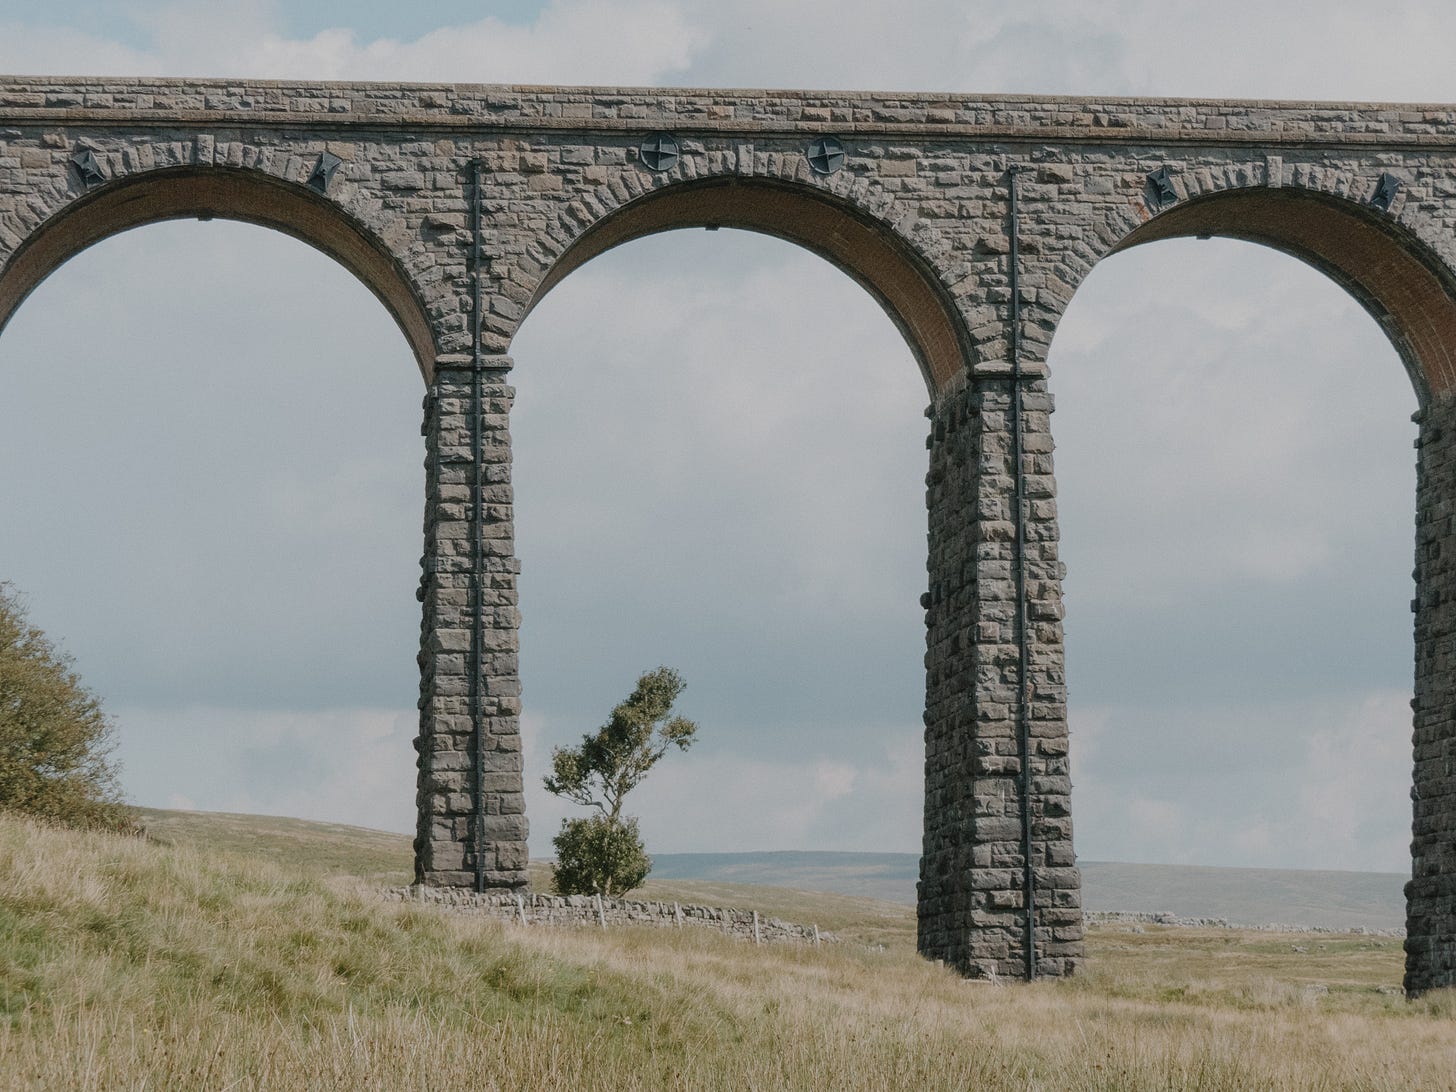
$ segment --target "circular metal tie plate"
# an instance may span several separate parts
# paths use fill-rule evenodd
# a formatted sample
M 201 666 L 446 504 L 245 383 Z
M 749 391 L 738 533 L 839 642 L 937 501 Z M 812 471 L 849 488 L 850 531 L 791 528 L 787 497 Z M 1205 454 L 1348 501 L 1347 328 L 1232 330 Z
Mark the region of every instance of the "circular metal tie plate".
M 834 136 L 821 136 L 812 141 L 806 150 L 806 157 L 811 168 L 815 174 L 823 176 L 831 175 L 842 169 L 846 160 L 846 153 L 842 142 Z
M 657 132 L 646 138 L 639 147 L 639 155 L 642 162 L 648 169 L 659 172 L 668 170 L 677 164 L 680 157 L 680 149 L 676 138 L 666 132 Z

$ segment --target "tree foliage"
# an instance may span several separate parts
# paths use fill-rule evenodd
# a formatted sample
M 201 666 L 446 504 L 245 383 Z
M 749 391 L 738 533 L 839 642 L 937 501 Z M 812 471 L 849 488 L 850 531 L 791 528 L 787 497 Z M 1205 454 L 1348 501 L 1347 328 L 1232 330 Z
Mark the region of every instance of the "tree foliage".
M 651 867 L 633 818 L 621 815 L 625 797 L 673 746 L 686 751 L 694 740 L 698 725 L 672 711 L 686 684 L 677 671 L 661 666 L 641 676 L 630 696 L 614 708 L 608 721 L 595 732 L 584 735 L 580 747 L 552 749 L 552 772 L 543 780 L 548 791 L 580 805 L 597 809 L 598 814 L 587 819 L 566 819 L 555 843 L 559 856 L 553 884 L 560 893 L 619 894 L 640 884 Z
M 128 821 L 109 757 L 114 746 L 112 725 L 102 709 L 99 699 L 83 686 L 70 657 L 58 649 L 41 630 L 31 625 L 14 586 L 0 582 L 0 809 L 78 825 L 117 827 Z
M 649 873 L 652 863 L 641 840 L 636 818 L 629 817 L 613 821 L 602 814 L 564 820 L 561 829 L 552 841 L 557 855 L 553 873 L 553 886 L 561 894 L 599 894 L 606 896 L 624 893 L 640 885 Z

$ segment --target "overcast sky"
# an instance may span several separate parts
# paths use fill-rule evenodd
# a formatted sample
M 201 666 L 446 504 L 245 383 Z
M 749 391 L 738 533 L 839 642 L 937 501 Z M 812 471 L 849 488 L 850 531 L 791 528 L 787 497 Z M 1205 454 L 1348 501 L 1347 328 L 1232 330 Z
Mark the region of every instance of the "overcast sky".
M 684 710 L 703 724 L 698 747 L 668 759 L 633 798 L 649 847 L 662 852 L 802 848 L 918 851 L 920 834 L 925 390 L 907 347 L 868 295 L 823 260 L 775 239 L 727 231 L 660 235 L 605 254 L 569 277 L 532 313 L 513 346 L 525 729 L 533 852 L 544 853 L 565 808 L 539 789 L 550 747 L 595 726 L 644 669 L 667 662 L 689 679 Z M 408 831 L 413 821 L 422 385 L 404 339 L 372 296 L 331 260 L 286 236 L 215 220 L 157 225 L 109 239 L 61 268 L 22 306 L 0 340 L 0 571 L 28 593 L 34 620 L 63 641 L 118 720 L 124 785 L 139 804 L 290 814 Z M 1414 396 L 1394 353 L 1372 321 L 1329 280 L 1280 253 L 1215 239 L 1158 243 L 1108 259 L 1076 294 L 1053 347 L 1078 851 L 1085 858 L 1407 871 Z M 746 86 L 1451 101 L 1456 9 L 1425 3 L 1250 3 L 857 3 L 680 0 L 408 5 L 390 3 L 110 5 L 9 0 L 0 19 L 0 72 Z

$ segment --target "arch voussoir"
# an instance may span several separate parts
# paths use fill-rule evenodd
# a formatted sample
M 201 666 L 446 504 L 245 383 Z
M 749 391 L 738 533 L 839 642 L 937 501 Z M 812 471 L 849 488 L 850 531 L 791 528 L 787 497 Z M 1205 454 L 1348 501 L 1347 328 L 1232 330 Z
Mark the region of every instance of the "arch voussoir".
M 816 249 L 815 236 L 802 231 L 799 219 L 838 218 L 841 230 L 814 229 L 831 242 L 825 253 L 881 299 L 927 366 L 927 380 L 934 388 L 963 367 L 968 337 L 940 274 L 950 250 L 935 234 L 900 230 L 915 221 L 915 212 L 874 188 L 871 181 L 846 171 L 826 177 L 814 174 L 801 152 L 759 151 L 752 156 L 752 172 L 697 173 L 695 167 L 635 175 L 644 187 L 641 195 L 624 201 L 621 184 L 610 180 L 582 190 L 555 210 L 547 226 L 533 236 L 544 268 L 530 307 L 573 269 L 601 251 L 644 234 L 702 224 L 714 202 L 702 198 L 715 186 L 729 186 L 730 197 L 721 203 L 724 224 L 770 233 Z M 867 262 L 857 262 L 851 250 L 835 251 L 849 237 L 874 250 L 883 272 Z M 915 337 L 915 330 L 933 328 L 937 339 L 933 364 Z M 710 163 L 705 151 L 683 161 Z M 918 314 L 901 314 L 903 306 L 918 306 Z M 899 222 L 885 220 L 884 213 L 892 213 Z
M 406 231 L 396 218 L 358 215 L 367 199 L 357 186 L 339 186 L 332 201 L 310 192 L 294 175 L 299 156 L 270 159 L 255 147 L 252 158 L 262 166 L 245 169 L 216 164 L 216 143 L 200 137 L 194 141 L 127 142 L 123 147 L 108 147 L 101 140 L 78 141 L 73 147 L 93 153 L 99 177 L 84 179 L 71 161 L 55 155 L 49 174 L 30 188 L 26 211 L 13 230 L 18 240 L 0 267 L 0 327 L 41 280 L 75 253 L 117 232 L 165 219 L 214 216 L 250 221 L 291 233 L 340 260 L 365 282 L 396 316 L 415 350 L 422 370 L 428 371 L 436 354 L 431 324 L 424 315 L 417 288 L 405 271 Z

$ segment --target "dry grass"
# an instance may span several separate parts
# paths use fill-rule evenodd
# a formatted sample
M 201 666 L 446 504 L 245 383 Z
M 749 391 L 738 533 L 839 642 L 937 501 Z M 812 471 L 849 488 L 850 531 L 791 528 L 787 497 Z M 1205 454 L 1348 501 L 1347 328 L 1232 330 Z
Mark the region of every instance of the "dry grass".
M 244 1089 L 576 1089 L 697 1088 L 1161 1090 L 1165 1089 L 1456 1089 L 1456 1002 L 1442 995 L 1411 1004 L 1388 992 L 1399 976 L 1399 943 L 1380 939 L 1108 928 L 1094 932 L 1087 971 L 1072 981 L 1000 986 L 965 982 L 906 953 L 906 928 L 886 918 L 884 951 L 853 944 L 820 948 L 756 948 L 704 930 L 527 930 L 457 917 L 419 905 L 380 903 L 359 883 L 236 852 L 63 831 L 0 818 L 0 1085 L 7 1088 Z M 819 896 L 780 892 L 783 903 L 813 910 Z
M 291 869 L 319 875 L 337 874 L 363 878 L 385 885 L 402 885 L 413 881 L 413 855 L 411 836 L 340 824 L 322 823 L 291 818 L 215 812 L 196 812 L 139 808 L 135 810 L 148 838 L 160 844 L 192 848 L 208 853 L 221 852 L 240 853 L 278 863 Z
M 411 840 L 408 835 L 289 818 L 225 813 L 136 809 L 149 838 L 161 844 L 195 849 L 203 853 L 228 852 L 271 861 L 292 870 L 320 876 L 348 875 L 388 886 L 410 883 L 413 873 Z M 627 897 L 715 906 L 752 908 L 767 916 L 814 925 L 868 945 L 878 944 L 913 953 L 915 918 L 913 907 L 871 899 L 737 883 L 682 880 L 650 881 Z M 552 872 L 548 863 L 533 861 L 528 865 L 532 890 L 550 892 Z

